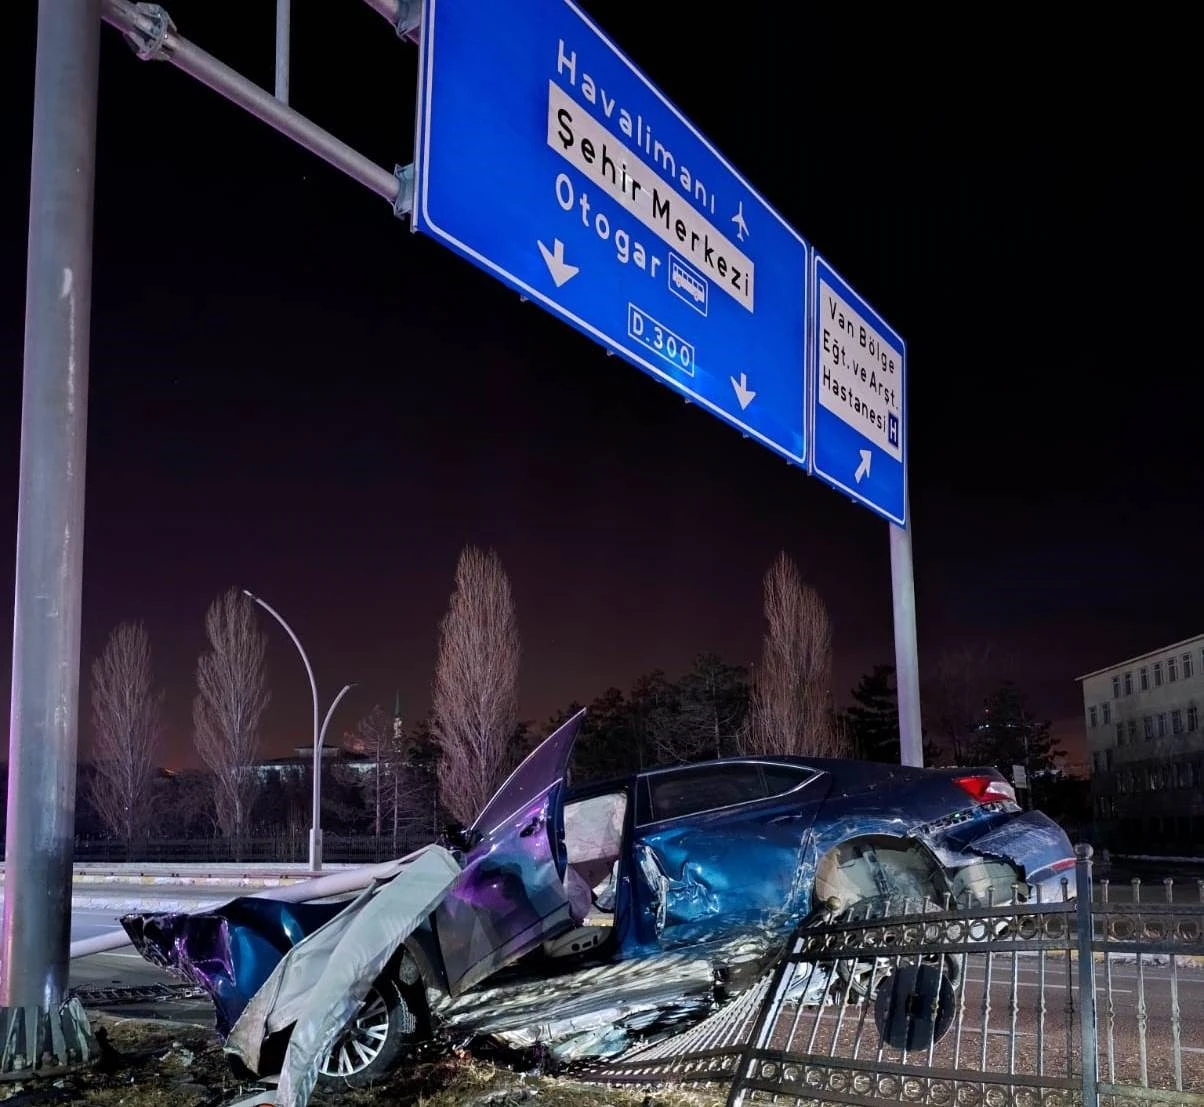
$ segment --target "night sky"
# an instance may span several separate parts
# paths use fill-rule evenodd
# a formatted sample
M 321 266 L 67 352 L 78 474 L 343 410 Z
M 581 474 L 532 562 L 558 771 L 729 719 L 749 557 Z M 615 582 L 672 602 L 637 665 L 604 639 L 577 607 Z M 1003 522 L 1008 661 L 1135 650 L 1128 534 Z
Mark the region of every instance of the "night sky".
M 524 645 L 522 712 L 533 721 L 659 666 L 676 675 L 703 649 L 746 663 L 759 653 L 761 577 L 779 548 L 788 550 L 831 607 L 838 698 L 874 663 L 893 660 L 887 524 L 722 424 L 393 218 L 387 204 L 165 63 L 140 63 L 113 29 L 102 35 L 84 585 L 83 675 L 119 620 L 145 619 L 167 703 L 167 762 L 190 761 L 192 677 L 207 603 L 228 585 L 252 588 L 285 614 L 308 648 L 326 704 L 344 682 L 360 682 L 332 723 L 332 736 L 399 690 L 407 716 L 426 711 L 439 622 L 464 543 L 496 547 L 513 582 Z M 783 5 L 762 0 L 715 9 L 664 1 L 585 6 L 762 194 L 866 296 L 909 342 L 910 481 L 922 678 L 942 651 L 968 644 L 1007 656 L 1033 707 L 1074 741 L 1080 673 L 1198 632 L 1204 624 L 1200 358 L 1198 330 L 1201 177 L 1188 72 L 1169 52 L 1149 56 L 1134 29 L 876 22 L 857 6 L 808 6 L 783 26 Z M 417 52 L 363 3 L 294 0 L 293 105 L 384 166 L 411 161 Z M 0 118 L 0 513 L 0 607 L 12 611 L 35 4 L 7 10 Z M 171 0 L 178 32 L 270 88 L 274 4 Z M 271 703 L 263 729 L 269 755 L 309 740 L 309 689 L 293 646 L 269 620 Z M 85 703 L 80 748 L 91 741 Z

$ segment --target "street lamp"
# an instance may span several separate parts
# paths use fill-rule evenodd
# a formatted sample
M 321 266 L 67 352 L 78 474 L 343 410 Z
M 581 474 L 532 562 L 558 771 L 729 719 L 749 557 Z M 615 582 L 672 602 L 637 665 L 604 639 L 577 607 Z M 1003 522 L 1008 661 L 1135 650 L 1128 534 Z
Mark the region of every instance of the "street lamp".
M 244 594 L 258 604 L 277 620 L 289 636 L 299 653 L 304 664 L 311 688 L 313 717 L 313 773 L 311 826 L 309 838 L 309 870 L 316 872 L 322 868 L 321 792 L 321 753 L 328 725 L 335 709 L 344 696 L 353 688 L 354 684 L 346 684 L 331 703 L 319 727 L 319 700 L 316 682 L 310 662 L 297 635 L 281 615 L 264 600 L 247 589 L 243 589 Z

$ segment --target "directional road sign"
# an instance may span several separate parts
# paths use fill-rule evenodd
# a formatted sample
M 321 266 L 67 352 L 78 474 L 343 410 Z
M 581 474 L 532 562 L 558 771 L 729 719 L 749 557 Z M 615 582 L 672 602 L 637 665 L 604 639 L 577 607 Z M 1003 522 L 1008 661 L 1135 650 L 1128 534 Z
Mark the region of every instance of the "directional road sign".
M 415 169 L 414 225 L 677 391 L 799 465 L 806 465 L 805 332 L 808 268 L 806 243 L 574 4 L 566 0 L 426 0 L 422 22 Z
M 906 527 L 906 425 L 905 412 L 906 350 L 904 341 L 819 255 L 815 253 L 813 325 L 814 399 L 812 473 L 900 527 Z

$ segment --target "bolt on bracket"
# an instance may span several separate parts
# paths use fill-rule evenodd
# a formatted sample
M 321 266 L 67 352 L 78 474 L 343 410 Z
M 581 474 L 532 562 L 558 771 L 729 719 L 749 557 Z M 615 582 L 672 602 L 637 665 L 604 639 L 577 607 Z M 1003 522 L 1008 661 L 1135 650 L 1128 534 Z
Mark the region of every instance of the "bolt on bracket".
M 161 60 L 165 52 L 166 40 L 167 35 L 175 33 L 176 27 L 170 16 L 161 5 L 153 3 L 139 3 L 135 5 L 137 14 L 151 23 L 151 28 L 146 30 L 136 27 L 126 31 L 125 37 L 140 60 Z
M 395 24 L 396 33 L 401 38 L 417 42 L 421 18 L 421 0 L 400 0 L 397 20 Z
M 414 168 L 413 163 L 406 165 L 395 165 L 393 174 L 398 183 L 398 192 L 393 202 L 393 212 L 396 217 L 401 218 L 411 215 L 413 208 Z

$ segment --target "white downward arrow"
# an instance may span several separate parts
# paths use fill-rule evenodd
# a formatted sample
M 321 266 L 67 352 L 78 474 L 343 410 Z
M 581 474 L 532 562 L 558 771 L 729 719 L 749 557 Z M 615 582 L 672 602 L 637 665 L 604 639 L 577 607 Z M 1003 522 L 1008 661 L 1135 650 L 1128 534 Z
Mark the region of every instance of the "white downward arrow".
M 566 263 L 564 259 L 564 244 L 556 237 L 551 250 L 541 241 L 536 242 L 556 287 L 560 287 L 579 272 L 579 267 Z
M 872 453 L 868 448 L 859 450 L 861 461 L 855 473 L 855 481 L 859 484 L 863 478 L 870 475 Z
M 742 372 L 738 380 L 734 377 L 729 378 L 734 389 L 738 401 L 742 410 L 746 409 L 756 396 L 756 392 L 749 389 L 747 379 L 746 373 Z

